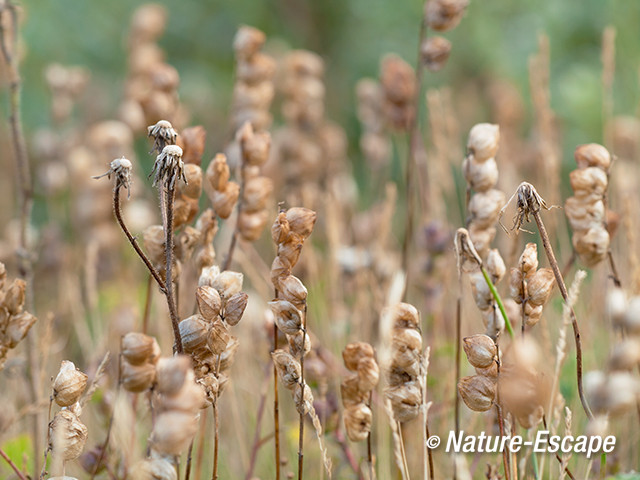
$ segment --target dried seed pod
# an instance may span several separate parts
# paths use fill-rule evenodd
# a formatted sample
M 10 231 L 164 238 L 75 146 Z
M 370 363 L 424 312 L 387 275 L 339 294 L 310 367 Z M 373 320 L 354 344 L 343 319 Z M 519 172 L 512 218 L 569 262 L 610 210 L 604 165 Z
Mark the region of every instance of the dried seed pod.
M 243 209 L 239 214 L 238 223 L 238 230 L 244 240 L 252 242 L 259 239 L 269 218 L 269 213 L 266 209 L 251 213 Z
M 498 367 L 497 362 L 494 362 L 487 367 L 480 368 L 482 367 L 475 367 L 476 374 L 480 376 L 484 376 L 494 382 L 497 382 L 498 376 Z
M 177 476 L 176 469 L 172 462 L 164 458 L 148 458 L 135 463 L 132 468 L 130 474 L 130 479 L 143 480 L 177 480 Z
M 53 396 L 55 401 L 59 406 L 64 407 L 69 406 L 77 402 L 86 387 L 88 378 L 86 374 L 77 369 L 73 363 L 69 361 L 63 360 L 59 372 L 56 377 L 53 386 Z
M 201 315 L 196 314 L 181 321 L 179 325 L 180 334 L 182 339 L 183 347 L 186 353 L 192 353 L 205 347 L 207 342 L 207 323 Z
M 302 329 L 302 312 L 296 308 L 293 304 L 285 300 L 276 300 L 268 303 L 272 310 L 274 315 L 276 324 L 279 330 L 288 335 L 293 335 Z
M 486 229 L 494 226 L 498 219 L 500 211 L 506 201 L 505 195 L 501 190 L 491 189 L 484 192 L 479 192 L 472 196 L 468 206 L 469 212 L 471 217 L 471 221 L 477 228 Z
M 159 394 L 156 392 L 153 400 L 159 412 L 178 411 L 191 414 L 207 407 L 208 403 L 204 387 L 200 384 L 196 383 L 193 371 L 189 370 L 184 377 L 184 381 L 181 387 L 175 393 L 169 394 Z
M 548 268 L 541 268 L 528 281 L 527 286 L 527 290 L 529 301 L 533 306 L 541 306 L 545 305 L 549 298 L 555 282 L 555 277 L 552 269 Z
M 222 272 L 217 276 L 215 278 L 212 285 L 219 293 L 224 304 L 230 298 L 241 291 L 243 282 L 243 275 L 244 274 L 227 270 L 227 271 Z
M 231 296 L 226 303 L 224 311 L 224 319 L 229 325 L 234 326 L 238 324 L 242 317 L 246 308 L 248 300 L 248 295 L 242 291 Z
M 169 411 L 160 414 L 156 419 L 153 431 L 150 440 L 153 449 L 158 452 L 168 455 L 179 455 L 188 447 L 198 428 L 198 420 L 196 414 L 179 411 Z
M 292 266 L 285 258 L 277 255 L 272 263 L 271 270 L 270 274 L 272 283 L 275 285 L 279 284 L 280 279 L 285 277 L 291 274 L 291 270 Z
M 202 178 L 203 174 L 200 166 L 192 163 L 185 163 L 184 170 L 186 181 L 186 183 L 179 183 L 179 191 L 191 199 L 199 199 L 202 192 Z
M 24 311 L 10 317 L 8 325 L 5 334 L 5 345 L 9 348 L 15 348 L 26 336 L 31 327 L 35 324 L 37 318 L 29 312 Z
M 254 212 L 265 208 L 273 189 L 273 183 L 269 178 L 261 176 L 257 176 L 245 182 L 243 193 L 243 210 Z
M 215 320 L 208 330 L 207 339 L 207 345 L 214 355 L 220 355 L 225 350 L 230 339 L 230 335 L 228 331 L 228 328 L 225 323 L 219 320 Z
M 271 354 L 278 371 L 281 380 L 286 388 L 291 390 L 300 383 L 301 371 L 300 365 L 296 359 L 290 354 L 281 349 L 277 349 Z
M 299 279 L 291 274 L 279 280 L 278 285 L 278 289 L 280 294 L 283 299 L 290 302 L 297 307 L 300 308 L 305 305 L 308 293 L 307 289 Z
M 341 395 L 342 401 L 345 407 L 355 406 L 356 405 L 365 403 L 368 398 L 368 391 L 364 390 L 360 388 L 360 380 L 357 374 L 351 374 L 342 380 L 341 385 Z
M 422 399 L 422 394 L 419 385 L 414 381 L 410 381 L 394 387 L 388 387 L 385 391 L 385 395 L 391 402 L 392 407 L 395 419 L 400 422 L 407 422 L 417 417 Z
M 634 338 L 625 338 L 615 346 L 612 352 L 609 362 L 609 366 L 611 370 L 631 370 L 637 367 L 640 362 L 640 339 Z
M 451 42 L 440 36 L 431 36 L 421 45 L 421 58 L 422 62 L 427 69 L 434 72 L 439 70 L 444 67 L 449 57 L 451 49 Z
M 199 286 L 196 292 L 196 298 L 199 310 L 203 318 L 208 321 L 211 322 L 219 315 L 222 305 L 221 297 L 217 289 L 208 285 Z
M 293 388 L 293 397 L 296 408 L 299 414 L 304 416 L 308 414 L 312 410 L 313 406 L 313 396 L 311 390 L 306 383 L 304 385 L 297 383 Z
M 300 358 L 304 353 L 305 357 L 311 349 L 311 344 L 309 335 L 304 332 L 302 329 L 293 334 L 287 335 L 290 353 L 296 358 Z
M 291 233 L 288 236 L 285 242 L 278 244 L 278 250 L 277 254 L 281 261 L 291 268 L 297 264 L 303 245 L 303 239 L 298 235 Z
M 364 391 L 370 391 L 375 388 L 379 381 L 379 368 L 377 363 L 373 357 L 366 357 L 360 359 L 357 366 L 358 382 L 359 388 Z
M 487 377 L 475 375 L 461 378 L 458 384 L 458 390 L 465 404 L 472 410 L 482 412 L 490 409 L 494 400 L 496 391 L 495 384 Z
M 478 271 L 469 275 L 470 283 L 471 283 L 473 299 L 480 310 L 485 310 L 489 308 L 493 305 L 494 300 L 488 285 L 482 273 Z
M 161 225 L 153 225 L 146 228 L 143 233 L 143 243 L 150 259 L 155 264 L 161 264 L 165 259 L 165 241 L 164 230 Z
M 226 220 L 231 214 L 239 196 L 240 187 L 237 183 L 229 181 L 225 186 L 223 190 L 214 190 L 211 195 L 210 199 L 213 207 L 217 215 Z
M 534 243 L 527 243 L 518 263 L 520 269 L 525 275 L 528 278 L 535 274 L 538 267 L 537 245 Z
M 446 31 L 455 28 L 459 23 L 468 4 L 468 0 L 429 0 L 425 5 L 425 17 L 428 27 L 436 31 Z
M 226 156 L 223 154 L 217 154 L 211 162 L 210 162 L 205 174 L 207 180 L 215 191 L 224 191 L 230 178 L 230 171 L 227 162 Z
M 261 31 L 253 27 L 243 25 L 238 30 L 234 38 L 233 45 L 234 50 L 237 56 L 244 59 L 252 58 L 261 48 L 266 40 L 266 35 Z
M 463 338 L 463 348 L 470 364 L 475 367 L 480 368 L 485 368 L 492 365 L 497 354 L 497 348 L 493 340 L 489 336 L 479 334 Z
M 307 208 L 297 207 L 286 210 L 286 219 L 289 225 L 290 231 L 302 237 L 303 240 L 309 237 L 313 230 L 317 217 L 317 213 Z
M 187 374 L 191 369 L 191 358 L 187 356 L 182 355 L 173 357 L 161 358 L 158 362 L 156 369 L 156 374 L 157 390 L 160 394 L 173 395 L 177 393 L 184 385 Z
M 392 313 L 394 320 L 394 328 L 410 328 L 419 330 L 420 326 L 420 320 L 418 311 L 413 305 L 406 303 L 400 303 L 393 307 Z
M 273 242 L 278 245 L 282 243 L 286 240 L 289 235 L 290 231 L 290 226 L 286 216 L 286 212 L 280 212 L 276 218 L 271 228 L 271 233 Z
M 479 162 L 472 156 L 468 156 L 464 159 L 462 169 L 466 180 L 472 189 L 478 192 L 483 192 L 492 189 L 497 183 L 499 175 L 497 164 L 494 158 L 489 158 L 483 162 Z
M 491 279 L 494 285 L 500 282 L 506 272 L 506 267 L 502 258 L 498 250 L 495 249 L 490 250 L 485 263 L 487 270 L 491 277 Z
M 22 312 L 22 310 L 25 300 L 26 281 L 20 279 L 15 279 L 8 288 L 5 294 L 3 305 L 10 315 L 16 315 Z
M 240 129 L 237 134 L 239 139 L 244 162 L 249 165 L 260 166 L 264 164 L 268 159 L 271 142 L 271 135 L 267 132 L 254 132 L 250 123 L 246 122 Z M 263 85 L 274 86 L 269 82 L 264 82 Z
M 153 337 L 141 333 L 133 332 L 128 332 L 122 339 L 122 354 L 127 361 L 133 365 L 138 365 L 150 362 L 152 358 L 158 355 L 159 351 L 159 347 L 156 341 Z
M 593 267 L 605 258 L 609 249 L 610 239 L 609 235 L 606 229 L 602 227 L 593 227 L 586 231 L 574 232 L 572 240 L 573 245 L 581 260 L 586 266 Z
M 518 304 L 522 303 L 525 297 L 525 292 L 523 288 L 523 275 L 521 270 L 517 268 L 512 267 L 510 270 L 509 285 L 510 291 L 510 295 Z
M 132 365 L 126 361 L 122 363 L 122 386 L 128 391 L 136 393 L 142 392 L 150 388 L 155 380 L 156 370 L 155 365 L 147 363 L 140 365 Z
M 220 371 L 228 370 L 231 366 L 235 358 L 235 356 L 239 347 L 239 342 L 237 338 L 233 336 L 230 336 L 230 339 L 225 349 L 220 356 Z
M 498 125 L 486 123 L 481 123 L 473 126 L 469 133 L 467 148 L 469 152 L 477 162 L 481 163 L 493 158 L 497 154 L 500 136 Z
M 356 442 L 365 440 L 370 433 L 372 421 L 372 413 L 370 408 L 361 403 L 360 404 L 346 408 L 343 414 L 343 418 L 346 432 L 350 440 Z
M 342 353 L 344 363 L 347 369 L 354 372 L 357 371 L 360 360 L 364 358 L 373 358 L 374 354 L 374 349 L 370 344 L 363 342 L 354 342 L 347 344 Z
M 570 183 L 576 195 L 594 195 L 601 197 L 606 191 L 608 183 L 607 174 L 602 170 L 596 167 L 590 167 L 586 168 L 573 170 L 570 174 Z
M 597 167 L 608 173 L 611 162 L 611 156 L 609 152 L 606 148 L 598 144 L 592 143 L 578 146 L 575 150 L 574 157 L 579 168 Z
M 84 447 L 88 434 L 87 428 L 78 418 L 75 414 L 68 410 L 62 410 L 57 413 L 52 421 L 49 425 L 49 447 L 52 451 L 52 457 L 61 459 L 65 461 L 73 460 L 79 457 Z
M 393 333 L 392 344 L 393 355 L 392 364 L 397 367 L 401 367 L 406 368 L 418 361 L 421 355 L 422 342 L 422 338 L 418 330 L 408 329 L 394 329 Z

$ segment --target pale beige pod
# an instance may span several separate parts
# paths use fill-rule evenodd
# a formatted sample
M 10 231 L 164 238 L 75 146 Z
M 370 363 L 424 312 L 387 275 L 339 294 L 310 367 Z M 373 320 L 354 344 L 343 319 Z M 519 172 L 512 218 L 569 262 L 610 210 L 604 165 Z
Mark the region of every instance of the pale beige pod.
M 192 353 L 205 347 L 207 343 L 207 323 L 201 315 L 197 314 L 189 317 L 183 320 L 179 323 L 179 329 L 183 344 L 183 347 L 186 353 Z
M 207 344 L 210 350 L 216 355 L 220 355 L 225 350 L 230 339 L 230 336 L 228 328 L 225 323 L 220 320 L 215 320 L 208 330 L 207 337 Z
M 302 312 L 291 303 L 285 300 L 276 300 L 268 303 L 273 312 L 277 328 L 284 333 L 288 335 L 293 335 L 302 328 Z
M 357 371 L 358 377 L 358 384 L 359 388 L 365 391 L 370 391 L 374 389 L 378 383 L 380 371 L 378 365 L 373 357 L 364 357 L 358 363 Z
M 177 480 L 177 475 L 175 466 L 168 460 L 164 458 L 148 458 L 140 461 L 133 465 L 133 466 L 127 477 L 128 480 Z
M 301 236 L 305 239 L 310 235 L 313 230 L 317 217 L 316 212 L 306 208 L 300 207 L 295 207 L 287 210 L 285 215 L 291 231 Z
M 296 405 L 296 409 L 300 415 L 305 415 L 309 413 L 313 407 L 313 396 L 311 390 L 305 382 L 304 386 L 297 382 L 293 388 L 293 398 Z
M 578 146 L 574 152 L 574 157 L 579 168 L 593 167 L 597 167 L 607 172 L 609 169 L 611 162 L 611 156 L 608 150 L 602 145 L 592 143 Z
M 211 323 L 217 317 L 220 312 L 222 305 L 222 301 L 219 292 L 213 286 L 203 285 L 198 287 L 196 294 L 196 298 L 199 310 L 203 318 Z
M 88 378 L 86 374 L 77 369 L 73 363 L 63 359 L 59 372 L 54 381 L 53 388 L 53 396 L 55 401 L 59 406 L 64 407 L 69 406 L 77 402 L 86 387 Z
M 174 411 L 169 411 L 160 414 L 156 419 L 153 431 L 151 435 L 150 441 L 152 448 L 158 452 L 169 455 L 180 455 L 183 451 L 187 449 L 198 428 L 198 416 L 192 412 Z
M 162 394 L 172 395 L 178 393 L 183 386 L 187 377 L 187 373 L 191 370 L 191 358 L 184 355 L 162 358 L 157 362 L 156 373 L 157 391 Z
M 495 398 L 496 390 L 495 384 L 488 378 L 484 376 L 475 375 L 461 378 L 458 384 L 458 390 L 465 404 L 472 410 L 482 412 L 490 409 Z
M 298 308 L 301 308 L 306 302 L 308 291 L 301 281 L 296 277 L 292 275 L 288 275 L 288 276 L 281 278 L 278 284 L 280 294 L 283 299 L 289 301 Z
M 498 125 L 486 123 L 481 123 L 473 126 L 470 131 L 467 144 L 467 148 L 469 152 L 473 156 L 475 160 L 481 163 L 494 157 L 498 150 L 499 138 L 500 138 Z
M 248 300 L 248 295 L 242 291 L 231 296 L 226 303 L 224 310 L 224 319 L 228 325 L 234 326 L 238 324 L 242 317 L 246 308 Z
M 38 318 L 26 311 L 22 311 L 22 312 L 11 316 L 5 334 L 5 340 L 7 348 L 15 348 L 26 336 L 31 327 L 34 325 Z
M 495 363 L 494 360 L 496 358 L 497 348 L 493 340 L 486 335 L 479 334 L 478 334 L 463 338 L 463 348 L 470 364 L 477 368 L 485 368 L 490 366 Z
M 292 389 L 299 383 L 301 376 L 301 368 L 299 362 L 290 354 L 281 349 L 277 349 L 271 354 L 278 371 L 278 373 L 282 381 L 286 388 Z
M 62 410 L 56 414 L 49 427 L 49 446 L 52 451 L 52 457 L 60 458 L 64 461 L 74 460 L 79 457 L 84 447 L 88 434 L 87 428 L 78 418 L 75 414 L 68 410 Z
M 401 422 L 407 422 L 417 417 L 422 398 L 421 390 L 416 381 L 410 381 L 396 386 L 385 388 L 385 395 L 391 402 L 392 407 L 395 419 Z
M 122 362 L 122 384 L 125 389 L 130 392 L 139 393 L 148 389 L 152 386 L 155 379 L 156 371 L 155 365 L 147 363 L 140 365 L 132 365 L 128 362 Z
M 227 270 L 222 272 L 217 276 L 215 278 L 212 285 L 219 293 L 224 304 L 229 298 L 241 291 L 243 282 L 243 274 L 241 273 Z
M 287 336 L 289 347 L 291 353 L 294 357 L 299 358 L 303 355 L 307 355 L 311 349 L 311 343 L 309 334 L 304 332 L 303 330 L 299 330 L 293 334 Z
M 555 276 L 552 269 L 548 268 L 543 268 L 538 270 L 528 281 L 527 286 L 529 303 L 535 306 L 541 306 L 546 304 L 550 296 L 555 283 Z
M 359 363 L 363 358 L 373 358 L 374 354 L 374 349 L 370 344 L 363 342 L 354 342 L 347 344 L 342 353 L 343 360 L 345 365 L 348 370 L 355 371 L 358 369 Z
M 356 442 L 365 440 L 370 432 L 372 423 L 372 413 L 370 408 L 361 403 L 346 408 L 343 414 L 343 419 L 347 435 L 351 441 Z
M 497 183 L 499 175 L 497 164 L 494 158 L 490 158 L 483 162 L 478 162 L 471 156 L 464 158 L 463 165 L 463 172 L 466 180 L 473 190 L 480 192 L 486 191 L 493 188 Z
M 136 332 L 128 332 L 122 339 L 122 353 L 125 359 L 132 365 L 138 365 L 149 362 L 159 351 L 159 346 L 154 338 L 145 334 Z

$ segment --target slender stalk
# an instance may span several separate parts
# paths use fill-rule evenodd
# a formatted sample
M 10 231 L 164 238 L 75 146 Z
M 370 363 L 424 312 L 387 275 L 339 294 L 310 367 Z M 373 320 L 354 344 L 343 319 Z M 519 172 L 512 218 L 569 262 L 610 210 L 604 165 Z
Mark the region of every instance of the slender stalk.
M 359 480 L 364 480 L 364 476 L 347 442 L 343 432 L 342 432 L 341 428 L 337 428 L 334 433 L 335 440 L 341 448 L 349 465 Z M 373 476 L 368 479 L 371 480 L 374 478 Z
M 161 197 L 161 208 L 164 208 L 166 213 L 164 217 L 165 221 L 164 229 L 165 233 L 165 248 L 166 270 L 166 289 L 165 293 L 167 300 L 173 330 L 175 345 L 175 351 L 179 354 L 183 354 L 183 348 L 182 341 L 179 329 L 179 320 L 175 302 L 172 275 L 173 251 L 174 242 L 173 241 L 173 209 L 175 197 L 175 182 L 170 179 L 167 183 L 167 188 L 160 187 Z
M 280 449 L 279 414 L 278 383 L 277 372 L 277 368 L 274 361 L 273 366 L 274 390 L 274 404 L 273 404 L 274 420 L 275 456 L 276 480 L 280 480 Z M 274 321 L 273 340 L 273 351 L 277 350 L 278 346 L 278 328 Z M 280 294 L 276 288 L 275 296 L 276 300 Z
M 576 348 L 577 377 L 578 391 L 583 408 L 588 418 L 592 420 L 593 416 L 588 404 L 584 392 L 583 386 L 582 363 L 582 349 L 579 328 L 575 312 L 569 301 L 568 292 L 561 273 L 556 259 L 545 227 L 538 209 L 531 212 L 537 224 L 543 244 L 546 253 L 562 296 L 569 310 L 573 329 Z
M 154 280 L 152 275 L 149 275 L 147 283 L 147 289 L 145 299 L 145 303 L 143 316 L 142 333 L 147 334 L 148 330 L 148 326 L 150 315 L 151 310 L 152 298 L 153 288 L 152 290 L 153 280 Z
M 608 252 L 608 259 L 611 271 L 611 277 L 613 282 L 615 286 L 619 288 L 621 287 L 621 283 L 616 266 L 611 249 L 609 249 Z
M 191 469 L 192 461 L 192 454 L 194 442 L 194 440 L 193 439 L 190 443 L 187 454 L 187 461 L 185 469 L 185 480 L 189 480 L 190 478 Z
M 499 388 L 500 372 L 500 350 L 498 344 L 498 340 L 495 341 L 497 356 L 497 370 L 496 393 L 496 400 L 495 405 L 498 418 L 500 436 L 504 438 L 504 426 L 503 413 L 500 404 Z M 503 459 L 503 464 L 506 480 L 510 480 L 511 476 L 510 460 L 508 448 L 505 448 L 502 453 Z
M 252 444 L 252 448 L 250 457 L 250 461 L 245 480 L 251 480 L 256 463 L 258 451 L 261 445 L 260 438 L 260 427 L 265 410 L 267 393 L 267 388 L 271 373 L 269 369 L 265 373 L 265 378 L 257 414 L 255 431 Z
M 217 398 L 212 405 L 214 418 L 215 439 L 214 440 L 214 450 L 213 467 L 212 480 L 218 480 L 218 467 L 219 437 L 219 421 L 217 405 Z
M 301 403 L 304 403 L 304 392 L 305 388 L 304 373 L 304 361 L 305 351 L 304 346 L 306 341 L 307 329 L 307 306 L 305 302 L 304 314 L 302 326 L 303 332 L 302 347 L 300 356 L 301 378 L 300 376 L 301 392 Z M 299 434 L 298 457 L 298 480 L 302 480 L 303 476 L 303 459 L 304 455 L 303 451 L 304 443 L 304 415 L 300 412 L 299 425 Z
M 432 453 L 432 449 L 431 448 L 427 448 L 428 467 L 429 475 L 429 479 L 433 480 L 435 479 L 434 470 L 434 465 Z M 430 434 L 428 423 L 428 420 L 424 423 L 426 423 L 425 431 L 427 440 L 431 435 Z
M 120 203 L 120 193 L 121 185 L 117 183 L 114 189 L 113 205 L 114 212 L 117 222 L 135 251 L 141 259 L 158 285 L 161 291 L 166 295 L 166 286 L 160 275 L 146 255 L 139 246 L 135 237 L 130 232 L 124 221 L 121 210 Z
M 207 420 L 207 414 L 208 410 L 204 410 L 202 415 L 201 420 L 198 439 L 198 447 L 196 455 L 196 462 L 194 474 L 194 478 L 198 479 L 202 478 L 201 472 L 204 459 L 204 444 Z
M 402 425 L 400 421 L 396 421 L 400 446 L 401 455 L 402 459 L 402 476 L 404 480 L 410 480 L 408 465 L 405 448 L 403 434 Z
M 515 335 L 512 326 L 508 317 L 504 306 L 502 302 L 501 298 L 492 282 L 484 266 L 480 265 L 481 271 L 486 282 L 496 302 L 505 322 L 506 328 L 511 338 L 514 338 Z
M 369 469 L 369 480 L 373 480 L 374 476 L 373 459 L 372 449 L 371 434 L 371 430 L 368 431 L 367 438 L 367 461 Z M 371 408 L 372 403 L 373 389 L 369 393 L 368 407 Z
M 27 480 L 27 478 L 19 469 L 15 464 L 1 448 L 0 449 L 0 455 L 9 465 L 13 470 L 17 476 L 20 480 Z

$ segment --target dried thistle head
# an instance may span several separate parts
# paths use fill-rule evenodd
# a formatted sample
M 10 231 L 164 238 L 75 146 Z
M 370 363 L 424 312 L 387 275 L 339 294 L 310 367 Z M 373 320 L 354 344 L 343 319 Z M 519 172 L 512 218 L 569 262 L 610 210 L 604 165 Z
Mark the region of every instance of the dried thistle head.
M 186 184 L 187 180 L 184 173 L 184 164 L 182 160 L 182 149 L 176 145 L 166 145 L 157 156 L 153 167 L 152 174 L 155 174 L 153 184 L 155 186 L 159 183 L 167 183 L 169 188 L 173 188 L 177 179 L 182 179 Z
M 92 178 L 97 179 L 107 176 L 110 180 L 113 174 L 116 180 L 114 188 L 115 189 L 122 187 L 126 188 L 128 193 L 128 199 L 130 196 L 130 190 L 132 166 L 131 160 L 126 159 L 124 156 L 119 159 L 115 159 L 110 162 L 110 169 L 105 173 L 101 175 L 92 177 Z
M 170 122 L 166 120 L 160 120 L 155 125 L 147 126 L 148 136 L 154 138 L 153 152 L 154 151 L 159 154 L 163 151 L 166 146 L 175 144 L 177 139 L 177 133 Z M 182 149 L 180 154 L 182 156 Z
M 519 186 L 514 194 L 500 211 L 500 218 L 507 207 L 515 197 L 517 211 L 513 221 L 513 225 L 511 230 L 520 230 L 524 222 L 530 222 L 530 215 L 538 213 L 541 209 L 549 210 L 550 208 L 539 194 L 533 185 L 527 182 L 522 182 Z M 508 232 L 506 228 L 501 224 L 507 233 Z

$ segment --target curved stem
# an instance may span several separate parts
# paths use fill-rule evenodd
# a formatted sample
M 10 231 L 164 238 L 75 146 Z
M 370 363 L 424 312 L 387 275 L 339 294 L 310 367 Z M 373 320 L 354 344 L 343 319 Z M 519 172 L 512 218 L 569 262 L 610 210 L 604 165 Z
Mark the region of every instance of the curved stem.
M 0 449 L 0 455 L 9 465 L 13 470 L 17 476 L 20 480 L 28 480 L 25 476 L 18 468 L 15 464 L 1 448 Z

